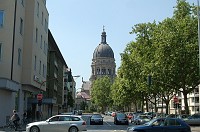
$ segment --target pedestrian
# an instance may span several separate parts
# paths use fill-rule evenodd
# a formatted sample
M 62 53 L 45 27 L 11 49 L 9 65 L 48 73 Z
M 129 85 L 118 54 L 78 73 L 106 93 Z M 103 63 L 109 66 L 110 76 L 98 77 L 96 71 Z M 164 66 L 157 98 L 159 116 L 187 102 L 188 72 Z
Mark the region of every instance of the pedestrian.
M 36 111 L 36 117 L 37 121 L 39 121 L 41 116 L 39 111 Z
M 28 109 L 27 114 L 27 123 L 30 123 L 32 120 L 32 113 L 31 109 Z
M 13 110 L 13 114 L 10 119 L 13 123 L 15 127 L 15 130 L 16 132 L 19 125 L 20 118 L 16 111 L 17 110 Z
M 23 120 L 23 125 L 26 125 L 28 123 L 27 118 L 27 111 L 25 110 L 24 112 L 22 122 Z

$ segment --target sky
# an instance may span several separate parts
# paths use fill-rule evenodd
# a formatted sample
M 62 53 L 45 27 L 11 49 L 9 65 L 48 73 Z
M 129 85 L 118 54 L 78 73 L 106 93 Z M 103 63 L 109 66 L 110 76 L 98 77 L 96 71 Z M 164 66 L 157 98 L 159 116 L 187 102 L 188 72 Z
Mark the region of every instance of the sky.
M 152 21 L 160 22 L 168 17 L 172 17 L 174 9 L 174 6 L 176 6 L 176 0 L 47 0 L 47 8 L 49 15 L 49 28 L 68 66 L 72 71 L 72 75 L 75 76 L 80 75 L 80 77 L 73 77 L 76 82 L 76 89 L 81 88 L 82 84 L 82 77 L 84 81 L 89 81 L 91 74 L 91 66 L 93 55 L 95 49 L 101 41 L 101 34 L 103 30 L 103 26 L 105 26 L 105 31 L 107 36 L 106 40 L 109 45 L 113 50 L 116 64 L 116 70 L 120 66 L 121 60 L 120 53 L 122 53 L 126 47 L 126 45 L 135 39 L 134 35 L 129 33 L 136 24 L 143 23 L 154 22 Z M 197 5 L 197 0 L 186 0 L 188 3 Z

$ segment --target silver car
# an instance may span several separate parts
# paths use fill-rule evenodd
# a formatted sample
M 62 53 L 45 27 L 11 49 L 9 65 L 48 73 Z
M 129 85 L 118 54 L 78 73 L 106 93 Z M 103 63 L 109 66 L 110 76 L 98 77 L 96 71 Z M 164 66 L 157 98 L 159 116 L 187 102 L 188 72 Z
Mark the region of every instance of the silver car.
M 86 123 L 80 116 L 70 115 L 55 115 L 45 121 L 34 122 L 32 123 L 27 124 L 26 129 L 27 132 L 44 132 L 42 131 L 49 132 L 74 132 L 83 131 L 87 131 L 86 127 Z
M 145 115 L 138 115 L 133 121 L 134 124 L 137 125 L 141 125 L 145 123 L 150 121 L 151 120 L 149 116 Z

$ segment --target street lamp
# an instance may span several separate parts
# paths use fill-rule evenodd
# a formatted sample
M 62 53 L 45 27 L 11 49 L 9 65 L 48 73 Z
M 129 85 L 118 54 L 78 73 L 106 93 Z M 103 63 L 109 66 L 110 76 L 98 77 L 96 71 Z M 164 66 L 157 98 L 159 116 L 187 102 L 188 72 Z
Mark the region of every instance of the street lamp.
M 76 79 L 80 77 L 80 75 L 77 75 L 72 77 L 76 77 Z

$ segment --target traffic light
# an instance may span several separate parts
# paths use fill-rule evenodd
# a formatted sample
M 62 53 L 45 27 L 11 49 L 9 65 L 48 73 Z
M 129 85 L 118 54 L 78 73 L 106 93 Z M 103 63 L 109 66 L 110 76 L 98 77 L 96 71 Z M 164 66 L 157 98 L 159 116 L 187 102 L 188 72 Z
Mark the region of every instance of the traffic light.
M 38 106 L 41 106 L 42 104 L 42 100 L 38 100 Z

